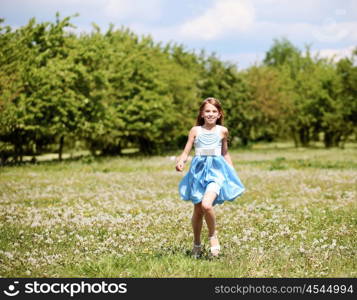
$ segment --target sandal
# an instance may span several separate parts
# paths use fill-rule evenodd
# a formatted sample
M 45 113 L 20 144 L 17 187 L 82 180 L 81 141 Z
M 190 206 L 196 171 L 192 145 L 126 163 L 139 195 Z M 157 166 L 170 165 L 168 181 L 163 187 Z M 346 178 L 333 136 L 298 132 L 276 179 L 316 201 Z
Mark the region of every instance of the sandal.
M 202 251 L 202 246 L 201 244 L 197 245 L 195 243 L 191 252 L 191 255 L 195 257 L 196 258 L 197 258 L 201 255 Z
M 218 257 L 220 252 L 221 248 L 219 244 L 218 244 L 214 246 L 212 246 L 210 247 L 210 251 L 212 256 L 214 257 Z M 216 235 L 212 235 L 214 236 L 209 237 L 210 241 L 213 239 L 217 239 L 218 242 L 218 239 Z

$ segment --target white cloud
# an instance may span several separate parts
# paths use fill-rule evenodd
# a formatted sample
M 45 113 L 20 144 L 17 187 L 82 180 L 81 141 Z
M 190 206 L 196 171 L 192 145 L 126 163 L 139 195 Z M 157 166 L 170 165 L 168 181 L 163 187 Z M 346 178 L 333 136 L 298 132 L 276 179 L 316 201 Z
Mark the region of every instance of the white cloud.
M 312 31 L 313 35 L 318 41 L 328 43 L 333 43 L 341 41 L 345 39 L 350 39 L 357 42 L 357 35 L 355 30 L 357 27 L 357 22 L 341 22 L 337 23 L 334 19 L 326 19 L 324 23 L 314 27 Z
M 256 11 L 257 18 L 266 21 L 278 20 L 295 21 L 304 20 L 308 19 L 311 20 L 316 19 L 323 15 L 327 5 L 329 5 L 328 1 L 320 0 L 301 0 L 297 1 L 279 0 L 250 0 Z
M 142 20 L 153 20 L 159 18 L 162 12 L 162 0 L 148 0 L 144 1 L 140 0 L 105 0 L 103 5 L 106 16 L 112 19 L 122 19 L 139 18 Z
M 244 69 L 249 67 L 255 64 L 260 64 L 263 59 L 264 59 L 265 55 L 265 53 L 261 52 L 245 52 L 241 53 L 225 54 L 221 55 L 221 59 L 225 61 L 228 61 L 237 65 L 239 69 Z
M 104 1 L 100 0 L 50 0 L 30 0 L 32 1 L 26 0 L 13 0 L 10 2 L 14 5 L 22 5 L 29 4 L 33 6 L 44 7 L 57 7 L 81 5 L 92 5 L 97 4 Z
M 215 0 L 213 6 L 209 8 L 201 15 L 193 19 L 188 21 L 181 25 L 178 31 L 181 36 L 188 38 L 210 40 L 220 38 L 231 32 L 236 31 L 243 32 L 250 28 L 254 21 L 254 9 L 250 2 L 246 0 Z
M 145 21 L 158 19 L 162 14 L 164 0 L 26 0 L 12 0 L 5 3 L 7 7 L 24 7 L 28 10 L 30 8 L 40 12 L 48 12 L 49 9 L 61 11 L 66 11 L 73 10 L 78 12 L 87 18 L 92 16 L 94 22 L 96 18 L 104 18 L 108 19 L 108 23 L 114 21 L 121 21 L 136 18 Z M 0 0 L 1 1 L 5 2 L 5 0 Z
M 154 39 L 157 42 L 161 41 L 162 42 L 179 42 L 177 38 L 177 26 L 160 26 L 147 24 L 140 22 L 133 22 L 126 24 L 126 25 L 138 35 L 151 35 Z
M 345 57 L 351 57 L 352 53 L 356 47 L 357 46 L 349 46 L 349 47 L 338 49 L 323 49 L 311 51 L 313 56 L 318 54 L 319 57 L 332 59 L 335 61 L 337 61 Z
M 329 44 L 331 45 L 339 43 L 352 44 L 357 42 L 357 33 L 354 28 L 357 28 L 357 22 L 329 22 L 322 24 L 313 24 L 305 22 L 282 23 L 272 22 L 256 22 L 249 32 L 250 36 L 260 39 L 262 41 L 271 40 L 274 38 L 286 37 L 295 44 L 300 45 L 312 43 L 315 44 Z

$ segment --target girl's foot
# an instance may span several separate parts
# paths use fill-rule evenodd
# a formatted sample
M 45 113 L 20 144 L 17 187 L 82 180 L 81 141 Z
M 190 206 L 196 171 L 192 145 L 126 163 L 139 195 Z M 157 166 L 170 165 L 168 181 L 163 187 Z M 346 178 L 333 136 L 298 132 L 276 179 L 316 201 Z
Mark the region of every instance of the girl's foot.
M 195 243 L 191 252 L 191 255 L 195 257 L 196 258 L 197 258 L 201 255 L 202 251 L 202 246 L 201 244 L 197 245 Z
M 210 248 L 211 255 L 214 257 L 218 257 L 218 256 L 220 252 L 220 247 L 218 239 L 216 235 L 212 235 L 214 236 L 209 237 L 211 247 Z

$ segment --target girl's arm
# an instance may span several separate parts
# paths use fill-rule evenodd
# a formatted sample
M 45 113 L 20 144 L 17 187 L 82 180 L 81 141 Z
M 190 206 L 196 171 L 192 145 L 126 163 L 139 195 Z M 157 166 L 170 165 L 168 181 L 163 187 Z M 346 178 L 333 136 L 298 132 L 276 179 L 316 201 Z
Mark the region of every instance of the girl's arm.
M 188 136 L 188 140 L 182 153 L 177 159 L 176 162 L 176 170 L 181 172 L 183 170 L 184 166 L 184 164 L 187 160 L 189 154 L 192 148 L 194 140 L 196 135 L 196 130 L 194 126 L 190 131 Z
M 233 163 L 231 159 L 230 154 L 228 152 L 228 129 L 224 127 L 223 130 L 224 138 L 223 136 L 222 145 L 222 155 L 227 162 L 233 167 Z

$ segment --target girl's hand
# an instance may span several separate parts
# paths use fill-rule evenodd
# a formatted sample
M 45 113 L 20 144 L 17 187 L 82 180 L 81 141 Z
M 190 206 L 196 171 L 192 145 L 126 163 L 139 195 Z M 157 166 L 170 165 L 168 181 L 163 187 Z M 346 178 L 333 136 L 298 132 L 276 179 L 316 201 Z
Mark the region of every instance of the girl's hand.
M 184 167 L 184 162 L 181 160 L 179 160 L 176 164 L 176 171 L 182 172 Z

